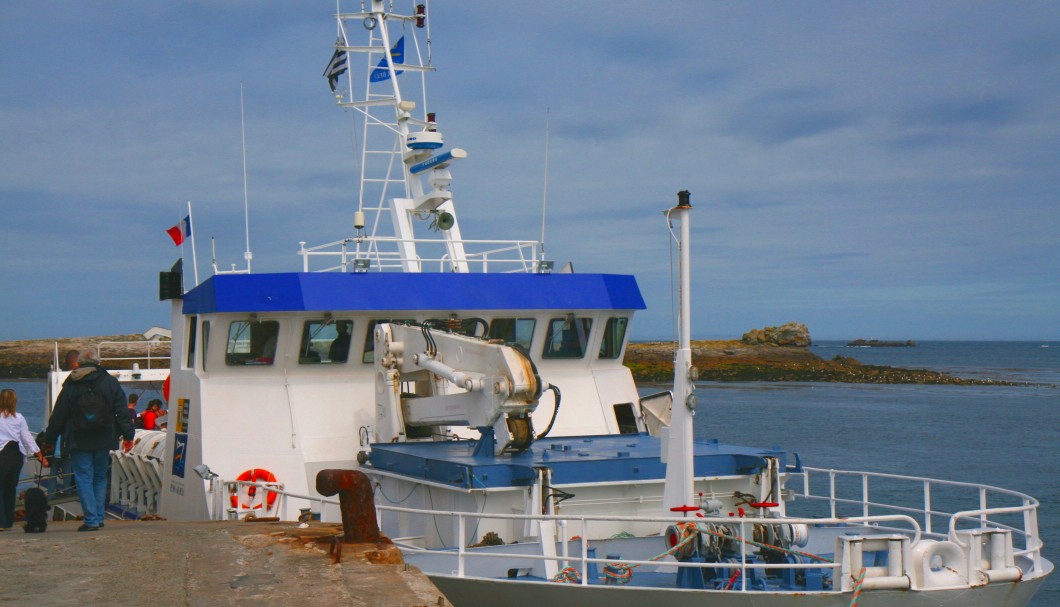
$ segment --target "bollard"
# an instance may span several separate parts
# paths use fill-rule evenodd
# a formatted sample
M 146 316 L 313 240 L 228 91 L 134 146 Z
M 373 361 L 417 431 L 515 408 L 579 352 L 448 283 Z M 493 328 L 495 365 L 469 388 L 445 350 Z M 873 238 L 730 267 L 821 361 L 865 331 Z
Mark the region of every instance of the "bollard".
M 318 472 L 316 482 L 317 493 L 329 497 L 339 493 L 340 509 L 344 533 L 342 540 L 347 543 L 371 543 L 384 541 L 377 524 L 371 483 L 366 475 L 358 471 L 334 469 L 328 469 Z

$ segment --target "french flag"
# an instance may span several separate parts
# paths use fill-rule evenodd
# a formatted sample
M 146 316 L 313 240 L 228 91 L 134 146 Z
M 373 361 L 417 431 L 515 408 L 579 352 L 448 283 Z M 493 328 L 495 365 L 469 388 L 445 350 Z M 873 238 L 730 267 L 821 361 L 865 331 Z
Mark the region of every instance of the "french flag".
M 167 234 L 171 237 L 176 246 L 180 246 L 186 239 L 191 237 L 192 233 L 190 215 L 184 218 L 180 223 L 166 230 Z

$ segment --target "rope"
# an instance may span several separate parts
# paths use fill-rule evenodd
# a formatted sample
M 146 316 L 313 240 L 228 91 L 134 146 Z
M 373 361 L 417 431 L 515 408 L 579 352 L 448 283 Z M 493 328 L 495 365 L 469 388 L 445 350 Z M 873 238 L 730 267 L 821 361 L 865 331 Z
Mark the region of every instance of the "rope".
M 780 547 L 745 539 L 738 536 L 732 536 L 708 529 L 701 529 L 708 533 L 726 539 L 732 539 L 762 548 L 773 550 L 784 553 L 802 556 L 821 562 L 832 563 L 830 559 L 799 551 L 786 549 Z M 640 565 L 629 565 L 619 562 L 607 562 L 604 568 L 605 576 L 620 585 L 626 585 L 632 578 L 632 569 Z M 677 523 L 677 527 L 681 532 L 682 538 L 675 546 L 647 560 L 656 561 L 674 553 L 696 537 L 695 531 L 697 530 L 695 523 Z M 580 583 L 580 575 L 574 567 L 567 567 L 555 575 L 551 581 L 562 583 Z M 856 607 L 862 588 L 867 569 L 863 567 L 856 580 L 850 607 Z M 738 568 L 725 586 L 725 590 L 731 589 L 741 574 Z M 615 534 L 612 538 L 634 537 L 625 531 Z
M 831 563 L 832 560 L 812 554 L 790 549 L 786 549 L 776 546 L 745 539 L 735 535 L 730 535 L 718 532 L 708 529 L 702 529 L 708 533 L 724 539 L 732 539 L 761 548 L 773 550 L 784 553 L 798 555 L 822 562 Z
M 552 582 L 577 584 L 581 582 L 581 577 L 578 571 L 573 567 L 567 567 L 556 574 L 551 580 Z
M 852 598 L 850 603 L 850 607 L 856 607 L 860 595 L 862 590 L 862 586 L 867 570 L 864 566 L 860 571 L 860 572 L 856 580 Z
M 640 565 L 630 565 L 620 562 L 607 562 L 604 567 L 605 576 L 620 585 L 626 585 L 632 578 L 632 569 Z M 673 554 L 696 537 L 696 527 L 694 523 L 679 523 L 675 526 L 681 531 L 682 539 L 669 549 L 647 560 L 656 561 Z M 567 568 L 552 578 L 553 582 L 569 583 L 564 579 L 559 579 L 564 572 L 570 569 L 577 573 L 573 568 Z M 620 532 L 611 537 L 618 538 L 636 537 L 626 532 Z

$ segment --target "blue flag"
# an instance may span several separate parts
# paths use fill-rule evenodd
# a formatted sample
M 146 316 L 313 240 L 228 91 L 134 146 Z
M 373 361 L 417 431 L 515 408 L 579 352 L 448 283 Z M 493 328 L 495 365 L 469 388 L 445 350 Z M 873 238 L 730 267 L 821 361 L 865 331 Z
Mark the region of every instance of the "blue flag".
M 390 74 L 386 62 L 386 57 L 380 60 L 376 69 L 373 70 L 370 76 L 370 82 L 380 82 L 390 79 Z M 403 59 L 404 37 L 402 36 L 395 44 L 390 52 L 392 63 L 396 65 L 403 64 Z M 404 71 L 396 70 L 394 74 L 399 75 Z

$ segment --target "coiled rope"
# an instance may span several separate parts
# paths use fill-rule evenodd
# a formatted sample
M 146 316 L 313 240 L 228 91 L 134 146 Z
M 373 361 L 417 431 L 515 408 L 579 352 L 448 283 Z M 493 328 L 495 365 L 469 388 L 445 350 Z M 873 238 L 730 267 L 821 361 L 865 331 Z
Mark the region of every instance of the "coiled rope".
M 738 541 L 761 548 L 777 551 L 783 553 L 801 556 L 821 562 L 832 563 L 832 560 L 809 553 L 788 549 L 743 538 L 737 535 L 730 535 L 709 529 L 701 529 L 705 532 L 723 539 L 730 539 Z

